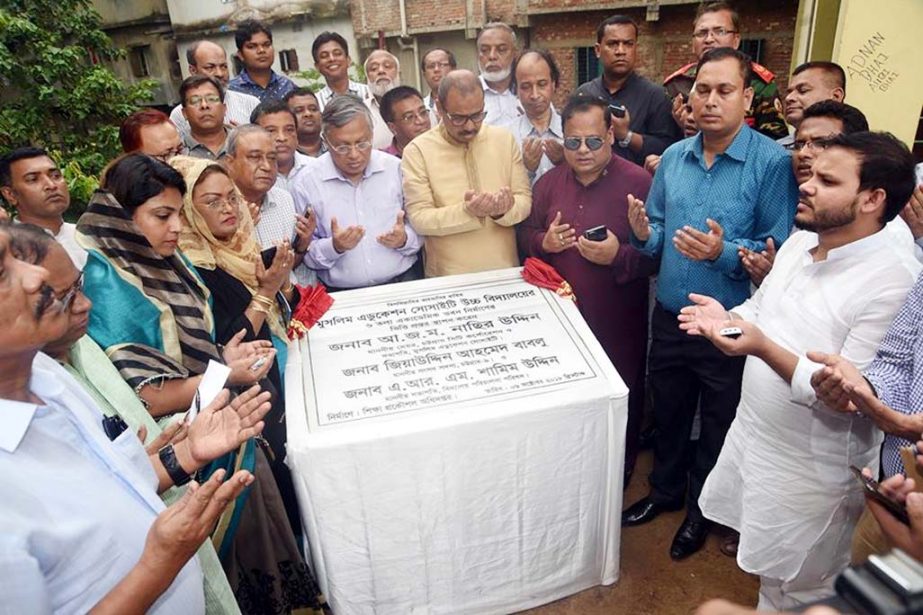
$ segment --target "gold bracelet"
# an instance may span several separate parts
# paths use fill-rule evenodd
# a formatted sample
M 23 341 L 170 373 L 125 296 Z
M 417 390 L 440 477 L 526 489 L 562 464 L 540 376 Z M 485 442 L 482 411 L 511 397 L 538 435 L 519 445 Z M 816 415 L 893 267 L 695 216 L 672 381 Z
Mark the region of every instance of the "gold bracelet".
M 269 309 L 271 309 L 276 305 L 274 300 L 258 294 L 254 294 L 252 297 L 252 300 L 255 301 Z
M 281 289 L 282 293 L 287 293 L 291 292 L 294 288 L 294 284 L 289 280 L 286 285 L 286 286 Z
M 248 306 L 248 308 L 253 310 L 253 311 L 261 313 L 268 316 L 270 312 L 268 308 L 258 302 L 251 302 Z

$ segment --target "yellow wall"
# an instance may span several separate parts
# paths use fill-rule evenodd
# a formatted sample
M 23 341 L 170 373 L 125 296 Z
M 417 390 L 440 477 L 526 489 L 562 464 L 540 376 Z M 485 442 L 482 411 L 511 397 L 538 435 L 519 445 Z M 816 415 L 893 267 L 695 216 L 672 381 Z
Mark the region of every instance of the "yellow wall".
M 923 81 L 920 77 L 919 39 L 923 20 L 923 3 L 919 0 L 890 0 L 886 2 L 866 0 L 841 0 L 837 37 L 833 50 L 832 60 L 840 64 L 847 73 L 847 91 L 846 102 L 861 109 L 866 115 L 873 130 L 888 130 L 908 144 L 912 145 L 923 102 Z

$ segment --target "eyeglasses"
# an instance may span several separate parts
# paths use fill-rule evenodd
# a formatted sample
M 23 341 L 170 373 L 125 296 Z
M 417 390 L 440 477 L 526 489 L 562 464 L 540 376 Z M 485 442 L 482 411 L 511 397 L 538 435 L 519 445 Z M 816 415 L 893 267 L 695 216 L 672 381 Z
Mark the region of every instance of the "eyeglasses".
M 434 70 L 437 68 L 445 69 L 450 67 L 451 63 L 447 61 L 442 62 L 437 62 L 427 63 L 425 66 L 425 70 Z
M 62 312 L 69 312 L 72 305 L 78 294 L 83 292 L 83 272 L 81 272 L 75 282 L 65 292 L 63 296 L 55 296 L 62 303 Z
M 484 121 L 487 115 L 487 111 L 483 111 L 469 115 L 462 115 L 446 112 L 442 115 L 446 119 L 455 127 L 461 127 L 468 123 L 469 121 L 476 125 Z
M 348 155 L 354 147 L 360 153 L 368 151 L 372 147 L 372 143 L 369 141 L 364 141 L 353 144 L 343 144 L 335 146 L 328 141 L 328 148 L 339 155 Z
M 176 156 L 183 155 L 185 151 L 185 147 L 181 144 L 180 144 L 159 154 L 153 155 L 152 157 L 162 162 L 166 163 L 172 158 Z
M 826 149 L 831 145 L 831 138 L 819 138 L 817 139 L 797 140 L 787 145 L 786 148 L 795 151 L 801 151 L 805 149 L 809 149 L 815 151 L 822 151 Z
M 196 95 L 189 97 L 186 101 L 187 106 L 200 106 L 202 102 L 214 105 L 222 102 L 220 95 Z
M 722 38 L 728 35 L 738 33 L 734 30 L 728 30 L 722 27 L 718 27 L 716 28 L 699 30 L 693 33 L 693 36 L 697 39 L 702 40 L 707 39 L 710 33 L 715 38 Z
M 429 118 L 429 111 L 424 108 L 424 109 L 417 112 L 409 112 L 402 115 L 399 119 L 400 122 L 407 123 L 411 123 L 417 120 L 424 121 Z
M 219 211 L 223 209 L 227 206 L 230 206 L 232 210 L 238 210 L 241 204 L 241 199 L 236 193 L 226 198 L 217 198 L 213 200 L 205 202 L 204 205 L 209 209 L 215 211 Z
M 605 141 L 602 137 L 594 136 L 588 137 L 565 137 L 563 141 L 563 147 L 570 151 L 578 151 L 585 142 L 587 148 L 591 151 L 597 151 L 604 145 Z

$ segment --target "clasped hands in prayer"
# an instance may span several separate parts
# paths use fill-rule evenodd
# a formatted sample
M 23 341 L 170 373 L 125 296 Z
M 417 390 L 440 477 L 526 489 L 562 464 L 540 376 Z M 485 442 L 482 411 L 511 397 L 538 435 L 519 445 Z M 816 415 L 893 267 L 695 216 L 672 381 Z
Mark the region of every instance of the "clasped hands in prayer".
M 582 236 L 577 236 L 575 231 L 570 224 L 561 222 L 561 214 L 559 210 L 545 233 L 542 242 L 542 251 L 552 254 L 560 253 L 568 249 L 576 248 L 583 258 L 595 264 L 606 266 L 611 265 L 620 250 L 620 243 L 618 239 L 611 231 L 607 229 L 607 238 L 602 241 L 591 241 Z
M 473 190 L 467 190 L 464 195 L 464 208 L 471 215 L 477 217 L 491 217 L 495 219 L 499 218 L 506 214 L 514 205 L 514 199 L 511 191 L 509 187 L 502 187 L 498 191 L 493 193 L 481 192 Z
M 563 161 L 564 157 L 564 153 L 563 144 L 555 139 L 546 138 L 529 137 L 523 140 L 523 163 L 527 170 L 533 173 L 537 171 L 543 155 L 547 155 L 552 164 L 557 165 Z

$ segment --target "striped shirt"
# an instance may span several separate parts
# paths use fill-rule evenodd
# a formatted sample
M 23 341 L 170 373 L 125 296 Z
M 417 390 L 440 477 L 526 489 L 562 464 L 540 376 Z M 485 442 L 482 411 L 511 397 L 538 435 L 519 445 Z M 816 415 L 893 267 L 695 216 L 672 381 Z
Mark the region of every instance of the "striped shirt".
M 873 361 L 864 371 L 864 375 L 881 401 L 887 406 L 897 412 L 908 415 L 923 413 L 923 275 L 917 281 L 881 342 Z M 910 446 L 912 442 L 896 435 L 886 434 L 882 449 L 882 469 L 886 477 L 905 472 L 898 450 L 904 446 Z
M 352 94 L 364 100 L 369 96 L 368 87 L 364 84 L 348 80 L 348 93 Z M 326 105 L 336 94 L 328 85 L 319 91 L 315 93 L 316 98 L 321 111 L 322 111 Z
M 259 99 L 253 96 L 239 92 L 226 90 L 224 103 L 226 107 L 225 118 L 225 124 L 233 127 L 250 123 L 250 115 L 259 103 Z M 182 103 L 173 109 L 170 115 L 170 119 L 179 131 L 181 138 L 185 140 L 190 131 L 189 124 L 182 112 Z

